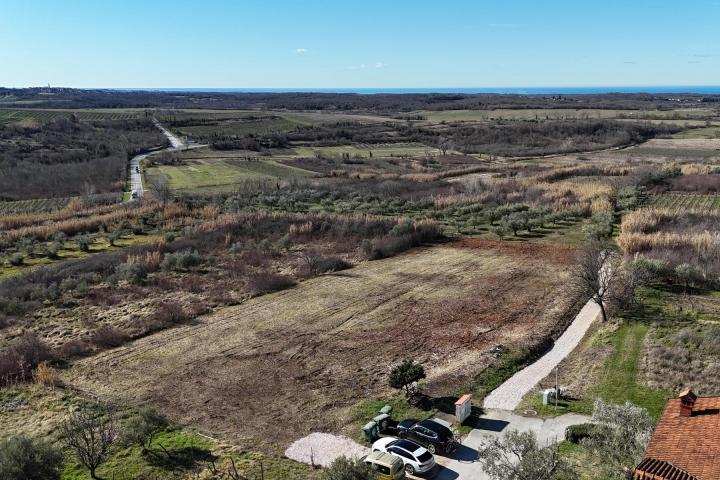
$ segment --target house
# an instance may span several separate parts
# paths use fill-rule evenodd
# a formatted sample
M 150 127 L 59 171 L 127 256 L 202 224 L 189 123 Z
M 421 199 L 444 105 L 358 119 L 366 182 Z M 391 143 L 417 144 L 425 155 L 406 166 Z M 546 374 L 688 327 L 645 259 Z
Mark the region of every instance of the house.
M 661 417 L 641 463 L 634 469 L 632 480 L 720 480 L 720 397 L 698 397 L 689 387 L 676 398 L 669 401 Z

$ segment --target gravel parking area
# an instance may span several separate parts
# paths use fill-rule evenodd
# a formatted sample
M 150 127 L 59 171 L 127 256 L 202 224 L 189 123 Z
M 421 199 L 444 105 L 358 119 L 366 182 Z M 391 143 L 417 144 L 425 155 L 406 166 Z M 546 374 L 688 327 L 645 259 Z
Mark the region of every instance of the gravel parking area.
M 307 464 L 327 466 L 334 460 L 339 457 L 344 456 L 350 458 L 358 458 L 370 453 L 370 449 L 361 445 L 346 437 L 332 434 L 315 432 L 292 443 L 285 452 L 285 456 L 293 460 Z

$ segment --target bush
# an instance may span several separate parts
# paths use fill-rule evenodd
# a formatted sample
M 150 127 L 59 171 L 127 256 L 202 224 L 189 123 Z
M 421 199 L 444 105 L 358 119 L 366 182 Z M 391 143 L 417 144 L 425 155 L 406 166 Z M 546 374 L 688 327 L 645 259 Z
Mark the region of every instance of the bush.
M 89 248 L 93 241 L 91 237 L 87 235 L 77 235 L 74 239 L 77 245 L 79 250 L 83 252 L 88 252 Z
M 248 290 L 252 295 L 256 295 L 264 293 L 268 293 L 285 289 L 293 286 L 297 283 L 293 279 L 287 276 L 267 272 L 263 272 L 251 276 L 248 280 Z
M 139 262 L 126 262 L 117 266 L 115 272 L 115 278 L 118 280 L 123 280 L 133 284 L 141 284 L 147 277 L 148 271 L 148 267 L 145 263 Z
M 10 256 L 8 260 L 9 262 L 12 266 L 19 266 L 23 264 L 24 260 L 24 256 L 20 253 L 15 253 Z
M 128 336 L 122 331 L 110 325 L 105 325 L 96 330 L 91 336 L 90 341 L 94 344 L 100 347 L 112 348 L 120 346 L 128 340 Z
M 38 366 L 41 362 L 53 360 L 53 356 L 48 346 L 35 335 L 27 333 L 16 340 L 6 349 L 0 355 L 0 385 L 12 383 L 14 381 L 24 381 L 30 379 L 32 370 Z
M 173 253 L 169 253 L 165 255 L 161 264 L 160 265 L 161 269 L 165 271 L 188 271 L 189 269 L 202 263 L 202 258 L 197 250 L 187 250 Z
M 153 316 L 153 320 L 159 325 L 164 325 L 181 323 L 187 320 L 188 317 L 181 305 L 174 302 L 164 302 L 160 306 Z
M 66 359 L 70 359 L 74 357 L 80 357 L 86 355 L 90 352 L 90 347 L 87 342 L 78 339 L 74 339 L 67 342 L 62 345 L 57 351 L 61 358 Z
M 572 425 L 566 428 L 565 435 L 565 439 L 575 444 L 579 444 L 582 440 L 591 436 L 593 431 L 594 425 L 590 423 L 586 423 L 582 424 Z
M 370 466 L 361 460 L 353 460 L 343 456 L 336 459 L 326 468 L 323 471 L 320 476 L 320 480 L 371 480 L 375 478 Z
M 56 480 L 60 478 L 60 472 L 63 462 L 63 456 L 60 450 L 43 441 L 35 440 L 25 436 L 17 436 L 0 441 L 0 477 L 4 480 Z

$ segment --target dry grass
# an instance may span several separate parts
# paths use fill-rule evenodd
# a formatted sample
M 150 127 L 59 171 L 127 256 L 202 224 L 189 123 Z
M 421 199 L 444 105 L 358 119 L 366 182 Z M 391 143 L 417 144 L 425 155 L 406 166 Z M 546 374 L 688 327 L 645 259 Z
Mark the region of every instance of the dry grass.
M 260 438 L 285 444 L 312 431 L 343 428 L 347 409 L 361 398 L 389 393 L 386 384 L 387 365 L 405 357 L 411 351 L 427 366 L 431 385 L 441 390 L 460 384 L 492 358 L 491 349 L 495 344 L 514 345 L 551 328 L 556 320 L 552 308 L 571 255 L 554 256 L 536 250 L 550 248 L 525 244 L 526 252 L 516 256 L 511 245 L 496 253 L 490 243 L 471 248 L 435 247 L 390 259 L 364 263 L 354 269 L 304 281 L 294 288 L 259 297 L 238 306 L 226 308 L 190 324 L 143 338 L 122 348 L 80 361 L 68 375 L 72 384 L 111 400 L 151 402 L 176 420 L 231 439 Z M 282 410 L 293 422 L 283 422 L 274 412 Z

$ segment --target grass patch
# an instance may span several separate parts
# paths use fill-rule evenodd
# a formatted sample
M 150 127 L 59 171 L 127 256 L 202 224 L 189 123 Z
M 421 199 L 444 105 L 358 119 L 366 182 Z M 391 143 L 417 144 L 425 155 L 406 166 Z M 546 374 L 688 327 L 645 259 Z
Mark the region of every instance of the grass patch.
M 376 416 L 380 414 L 380 409 L 389 404 L 393 409 L 391 415 L 392 420 L 400 421 L 409 418 L 413 418 L 421 420 L 427 419 L 433 417 L 438 411 L 434 409 L 428 409 L 426 410 L 410 405 L 403 395 L 399 395 L 385 399 L 364 400 L 355 405 L 352 409 L 351 414 L 352 418 L 350 436 L 363 444 L 365 440 L 361 430 L 364 425 Z
M 125 479 L 147 478 L 160 479 L 175 479 L 179 475 L 216 458 L 211 452 L 212 442 L 196 434 L 179 430 L 171 430 L 158 434 L 154 442 L 154 448 L 144 456 L 139 446 L 135 445 L 125 448 L 116 449 L 112 454 L 108 462 L 98 468 L 97 474 L 103 478 L 120 480 Z M 61 476 L 61 480 L 90 480 L 89 472 L 79 464 L 72 461 L 66 464 Z M 169 452 L 169 456 L 158 446 L 161 445 Z
M 160 174 L 167 178 L 172 189 L 179 190 L 189 190 L 230 185 L 235 185 L 249 178 L 260 178 L 264 177 L 283 178 L 302 176 L 312 176 L 311 172 L 294 167 L 282 164 L 270 159 L 246 160 L 234 159 L 214 160 L 208 159 L 208 161 L 193 161 L 181 166 L 160 166 L 149 169 L 149 175 Z

